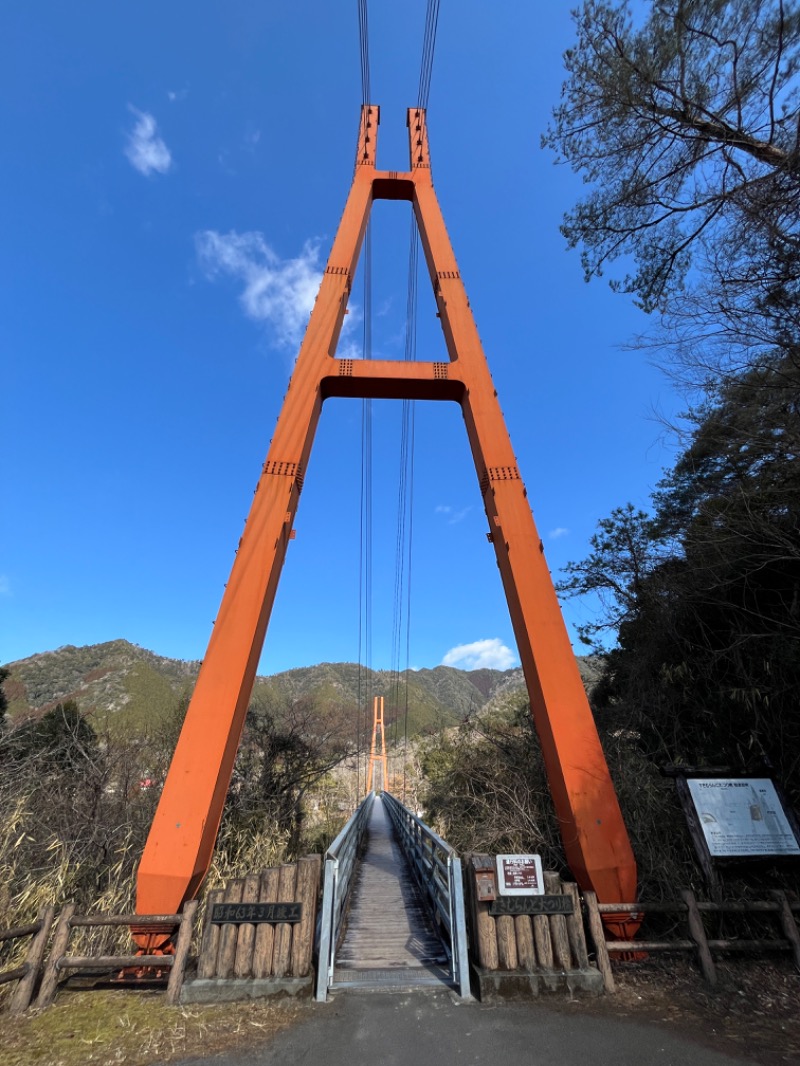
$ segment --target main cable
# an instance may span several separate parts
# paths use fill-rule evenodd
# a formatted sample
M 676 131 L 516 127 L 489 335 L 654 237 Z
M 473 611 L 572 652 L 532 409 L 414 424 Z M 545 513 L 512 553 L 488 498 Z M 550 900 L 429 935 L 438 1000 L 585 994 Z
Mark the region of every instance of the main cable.
M 373 457 L 372 402 L 365 398 L 362 403 L 359 580 L 358 667 L 356 722 L 356 806 L 366 792 L 369 760 L 365 749 L 364 775 L 364 791 L 361 790 L 361 746 L 366 740 L 373 687 L 372 666 L 372 551 L 373 545 L 372 516 Z M 362 357 L 370 360 L 372 352 L 372 272 L 371 227 L 369 223 L 365 234 L 364 253 L 364 310 L 362 344 Z M 367 0 L 358 0 L 359 45 L 361 76 L 362 104 L 368 105 L 371 101 Z
M 358 707 L 359 729 L 362 737 L 366 737 L 373 692 L 372 652 L 373 560 L 373 414 L 371 399 L 362 399 L 361 451 L 361 474 L 359 578 L 359 644 Z M 372 359 L 372 236 L 371 223 L 367 224 L 364 240 L 364 301 L 362 347 L 362 358 Z M 357 757 L 357 788 L 360 792 L 360 761 Z M 364 795 L 368 778 L 368 758 L 365 762 Z M 361 709 L 364 705 L 364 731 L 361 733 Z
M 367 0 L 358 0 L 359 37 L 362 91 L 362 103 L 367 104 L 371 103 L 369 55 Z
M 399 751 L 399 731 L 401 708 L 403 709 L 403 792 L 405 788 L 409 700 L 408 679 L 410 664 L 411 561 L 413 538 L 413 483 L 415 406 L 413 401 L 402 400 L 400 454 L 397 503 L 397 518 L 393 607 L 391 671 L 394 710 L 393 737 L 395 752 Z M 419 234 L 415 217 L 412 213 L 408 273 L 404 361 L 416 360 L 417 334 L 417 311 Z M 404 627 L 406 638 L 405 670 L 401 671 L 401 647 Z M 401 701 L 401 672 L 405 673 L 404 697 Z
M 430 92 L 433 63 L 438 25 L 440 0 L 428 0 L 424 33 L 417 106 L 421 108 L 427 108 Z

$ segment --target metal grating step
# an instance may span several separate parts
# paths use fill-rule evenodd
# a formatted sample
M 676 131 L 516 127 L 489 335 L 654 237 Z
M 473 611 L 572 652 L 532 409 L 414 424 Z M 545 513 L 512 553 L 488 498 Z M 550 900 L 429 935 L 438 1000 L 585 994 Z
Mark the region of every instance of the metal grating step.
M 331 990 L 359 990 L 364 991 L 397 990 L 447 985 L 451 985 L 449 970 L 441 966 L 418 967 L 383 969 L 335 969 Z

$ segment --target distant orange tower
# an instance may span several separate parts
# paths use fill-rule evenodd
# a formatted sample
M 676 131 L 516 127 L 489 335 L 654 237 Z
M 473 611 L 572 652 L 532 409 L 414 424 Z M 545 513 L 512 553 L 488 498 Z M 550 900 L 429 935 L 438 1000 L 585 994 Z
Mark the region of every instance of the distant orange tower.
M 366 793 L 371 792 L 375 786 L 374 777 L 374 768 L 377 763 L 382 769 L 381 790 L 387 791 L 389 787 L 384 721 L 384 696 L 374 696 L 374 708 L 373 723 Z M 380 742 L 380 752 L 376 750 Z
M 517 644 L 569 866 L 582 887 L 594 889 L 601 901 L 635 901 L 636 865 L 511 444 L 432 182 L 425 110 L 409 109 L 410 172 L 376 170 L 378 107 L 362 106 L 355 172 L 343 214 L 301 348 L 139 868 L 137 913 L 173 913 L 198 892 L 210 863 L 241 732 L 323 402 L 330 397 L 448 400 L 461 407 Z M 406 200 L 413 205 L 447 347 L 449 363 L 337 359 L 335 353 L 371 205 L 377 199 Z

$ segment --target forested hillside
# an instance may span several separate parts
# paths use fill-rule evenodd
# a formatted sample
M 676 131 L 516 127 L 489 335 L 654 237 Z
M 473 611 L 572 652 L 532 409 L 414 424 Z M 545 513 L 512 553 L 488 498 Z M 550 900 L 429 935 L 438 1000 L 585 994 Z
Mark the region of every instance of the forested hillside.
M 157 727 L 174 712 L 176 701 L 190 694 L 200 663 L 169 659 L 122 640 L 83 647 L 64 647 L 9 664 L 4 689 L 8 703 L 8 718 L 12 724 L 43 715 L 64 700 L 75 700 L 95 729 L 137 735 Z M 482 706 L 499 687 L 523 685 L 521 670 L 486 670 L 466 671 L 444 666 L 404 673 L 401 678 L 388 671 L 375 671 L 349 663 L 325 663 L 256 678 L 254 701 L 262 706 L 305 700 L 322 711 L 329 705 L 363 706 L 373 693 L 385 696 L 387 725 L 402 718 L 403 734 L 413 735 L 454 724 Z
M 567 79 L 544 143 L 588 183 L 588 192 L 565 217 L 562 229 L 570 245 L 580 249 L 587 280 L 609 273 L 612 287 L 629 295 L 652 315 L 653 327 L 642 343 L 687 395 L 678 460 L 654 491 L 648 511 L 623 503 L 600 520 L 590 555 L 569 565 L 560 589 L 565 596 L 585 596 L 595 619 L 582 633 L 588 647 L 605 655 L 605 672 L 594 699 L 601 723 L 636 736 L 638 749 L 654 761 L 738 767 L 769 764 L 797 804 L 800 799 L 800 497 L 800 108 L 800 11 L 795 4 L 747 0 L 732 5 L 690 1 L 648 4 L 642 13 L 627 4 L 590 1 L 576 13 L 576 44 L 565 56 Z

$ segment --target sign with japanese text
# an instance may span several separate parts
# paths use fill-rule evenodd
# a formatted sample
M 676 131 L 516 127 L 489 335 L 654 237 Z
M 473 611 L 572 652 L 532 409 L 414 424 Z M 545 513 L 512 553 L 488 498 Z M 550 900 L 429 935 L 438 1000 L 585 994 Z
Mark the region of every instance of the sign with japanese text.
M 496 856 L 498 884 L 498 892 L 500 896 L 540 895 L 544 893 L 544 886 L 541 859 L 539 855 L 521 855 L 508 854 Z
M 780 799 L 771 780 L 767 778 L 687 778 L 687 784 L 709 852 L 714 857 L 755 856 L 781 856 L 800 855 L 800 845 L 788 821 Z
M 573 899 L 567 895 L 536 895 L 525 897 L 505 897 L 491 902 L 489 906 L 489 914 L 493 916 L 508 915 L 571 915 L 574 911 Z
M 211 920 L 212 924 L 261 923 L 294 923 L 302 921 L 302 903 L 276 902 L 272 903 L 226 903 L 216 904 L 212 907 Z

